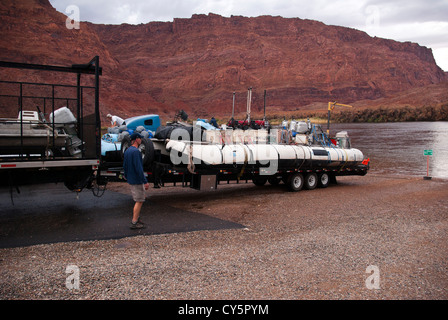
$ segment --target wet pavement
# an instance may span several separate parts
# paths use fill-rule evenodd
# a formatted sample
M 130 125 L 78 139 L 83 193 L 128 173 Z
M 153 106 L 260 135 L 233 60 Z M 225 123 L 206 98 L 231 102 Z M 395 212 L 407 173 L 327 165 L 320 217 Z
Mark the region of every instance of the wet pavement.
M 132 209 L 134 203 L 131 196 L 107 190 L 102 197 L 95 197 L 91 190 L 84 190 L 78 194 L 67 189 L 61 184 L 45 184 L 47 185 L 28 186 L 20 188 L 20 193 L 14 190 L 11 197 L 10 189 L 0 189 L 0 248 L 17 247 L 48 243 L 78 241 L 115 239 L 133 236 L 195 231 L 200 230 L 213 230 L 239 228 L 244 228 L 243 225 L 219 219 L 202 214 L 171 207 L 163 203 L 158 203 L 149 199 L 144 203 L 140 218 L 146 225 L 146 229 L 134 230 L 129 229 Z

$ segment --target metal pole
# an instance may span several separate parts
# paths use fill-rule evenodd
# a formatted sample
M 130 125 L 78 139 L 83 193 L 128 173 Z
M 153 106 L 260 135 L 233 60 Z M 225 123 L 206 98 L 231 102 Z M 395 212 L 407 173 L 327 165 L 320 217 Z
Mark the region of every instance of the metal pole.
M 266 119 L 266 90 L 264 90 L 264 114 L 263 121 L 267 120 Z
M 232 120 L 234 118 L 234 114 L 235 102 L 235 92 L 233 92 L 233 97 L 232 112 Z
M 79 134 L 81 124 L 80 123 L 80 117 L 81 119 L 80 110 L 80 97 L 81 93 L 80 92 L 81 74 L 79 72 L 77 75 L 77 114 L 78 128 L 78 132 Z
M 247 117 L 248 125 L 250 125 L 250 117 L 251 109 L 250 111 L 251 107 L 251 99 L 252 93 L 251 95 L 252 87 L 249 87 L 248 90 L 247 108 Z
M 250 89 L 248 88 L 247 96 L 246 105 L 246 120 L 248 120 L 249 114 L 249 91 Z
M 53 83 L 52 88 L 52 145 L 54 148 L 55 142 L 55 86 Z M 55 156 L 54 151 L 53 153 L 52 151 L 53 158 L 54 160 Z
M 99 108 L 99 56 L 95 56 L 94 60 L 95 66 L 95 106 L 96 128 L 96 156 L 99 158 L 101 155 L 101 124 Z
M 21 138 L 20 157 L 22 161 L 23 159 L 23 119 L 23 90 L 22 83 L 20 83 L 20 91 L 19 102 L 19 106 L 20 112 L 19 110 L 20 118 L 20 131 Z
M 328 104 L 328 109 L 327 124 L 327 134 L 329 137 L 330 129 L 330 115 L 332 103 L 330 101 Z
M 83 89 L 84 88 L 80 87 L 80 111 L 79 126 L 80 130 L 79 137 L 81 140 L 82 141 L 84 141 L 84 122 L 83 117 L 84 119 L 83 112 Z M 86 148 L 84 142 L 81 146 L 82 158 L 85 158 Z

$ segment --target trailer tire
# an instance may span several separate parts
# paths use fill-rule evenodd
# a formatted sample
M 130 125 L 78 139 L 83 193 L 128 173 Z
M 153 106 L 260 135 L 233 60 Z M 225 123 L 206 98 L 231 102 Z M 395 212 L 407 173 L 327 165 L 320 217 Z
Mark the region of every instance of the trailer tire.
M 252 180 L 255 185 L 257 186 L 261 186 L 265 185 L 268 179 L 267 177 L 254 177 Z
M 304 179 L 302 174 L 298 173 L 293 173 L 295 174 L 290 175 L 287 182 L 287 185 L 290 190 L 291 191 L 296 192 L 301 190 L 304 184 Z
M 308 173 L 305 178 L 304 184 L 306 189 L 308 190 L 312 190 L 316 188 L 318 184 L 318 178 L 316 173 Z
M 268 178 L 268 182 L 272 185 L 278 185 L 280 182 L 280 178 L 279 178 L 275 176 L 272 176 Z
M 330 182 L 330 178 L 328 174 L 326 173 L 321 173 L 318 177 L 318 185 L 320 188 L 324 188 L 328 187 L 328 186 Z
M 142 142 L 139 147 L 139 151 L 141 152 L 142 156 L 143 165 L 146 166 L 150 165 L 154 160 L 155 154 L 153 142 L 150 139 L 146 138 L 141 138 Z
M 65 187 L 71 191 L 76 191 L 78 192 L 82 190 L 86 187 L 90 187 L 93 180 L 93 172 L 89 169 L 82 169 L 78 171 L 76 171 L 76 174 L 67 174 L 67 175 L 64 179 L 64 183 Z

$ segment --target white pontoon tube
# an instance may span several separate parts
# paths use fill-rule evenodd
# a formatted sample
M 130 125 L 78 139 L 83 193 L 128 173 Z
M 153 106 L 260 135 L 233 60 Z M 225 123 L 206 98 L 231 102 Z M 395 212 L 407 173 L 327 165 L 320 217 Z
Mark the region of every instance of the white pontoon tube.
M 328 166 L 335 167 L 343 165 L 346 168 L 357 165 L 363 161 L 363 154 L 360 150 L 353 148 L 348 149 L 328 147 L 297 145 L 263 144 L 231 144 L 227 145 L 213 144 L 205 144 L 190 142 L 173 140 L 169 140 L 166 145 L 166 149 L 170 154 L 171 159 L 175 165 L 188 165 L 192 159 L 195 165 L 228 165 L 255 164 L 267 164 L 273 161 L 278 161 L 279 166 L 295 164 L 299 165 L 306 161 L 310 164 L 318 166 Z

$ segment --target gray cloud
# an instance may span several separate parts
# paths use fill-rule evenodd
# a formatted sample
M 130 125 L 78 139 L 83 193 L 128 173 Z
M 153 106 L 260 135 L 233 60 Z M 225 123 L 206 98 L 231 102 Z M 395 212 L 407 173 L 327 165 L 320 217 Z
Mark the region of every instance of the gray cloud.
M 381 14 L 381 19 L 385 25 L 391 25 L 403 23 L 427 22 L 432 21 L 443 21 L 448 22 L 448 1 L 444 0 L 398 0 L 391 1 L 383 0 L 368 0 L 365 5 L 367 6 L 371 5 L 379 7 Z
M 70 5 L 77 5 L 80 9 L 80 21 L 89 21 L 94 23 L 115 24 L 128 23 L 132 24 L 145 23 L 152 21 L 171 21 L 175 18 L 189 18 L 194 14 L 207 14 L 211 12 L 225 16 L 236 15 L 251 17 L 263 15 L 283 16 L 287 18 L 296 17 L 321 21 L 326 24 L 350 27 L 365 31 L 371 35 L 401 41 L 411 41 L 432 48 L 438 63 L 444 70 L 448 70 L 448 0 L 346 0 L 342 1 L 334 0 L 243 0 L 94 0 L 50 0 L 51 4 L 59 11 L 65 13 L 65 8 Z

